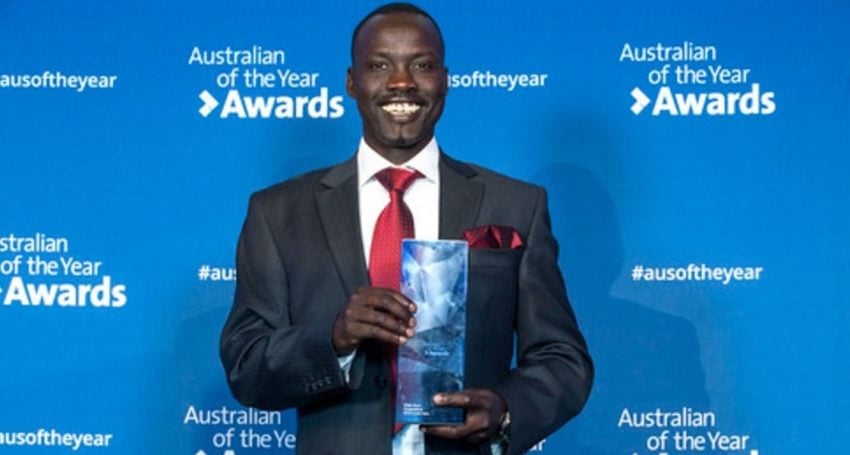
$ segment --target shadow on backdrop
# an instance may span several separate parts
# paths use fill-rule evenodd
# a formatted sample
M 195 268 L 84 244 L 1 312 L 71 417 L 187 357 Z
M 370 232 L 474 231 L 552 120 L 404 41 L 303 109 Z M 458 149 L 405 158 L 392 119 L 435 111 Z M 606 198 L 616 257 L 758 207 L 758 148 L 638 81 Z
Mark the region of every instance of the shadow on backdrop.
M 661 430 L 618 428 L 618 422 L 624 409 L 631 412 L 668 411 L 680 410 L 685 406 L 698 410 L 707 410 L 709 404 L 697 337 L 693 324 L 685 319 L 653 310 L 634 301 L 612 296 L 611 289 L 623 266 L 623 242 L 614 202 L 602 182 L 588 170 L 570 163 L 555 163 L 536 173 L 533 181 L 547 187 L 553 222 L 553 230 L 561 246 L 560 264 L 567 283 L 569 297 L 588 343 L 597 370 L 591 397 L 582 414 L 562 430 L 548 439 L 542 450 L 559 446 L 558 453 L 602 454 L 647 453 L 646 438 Z

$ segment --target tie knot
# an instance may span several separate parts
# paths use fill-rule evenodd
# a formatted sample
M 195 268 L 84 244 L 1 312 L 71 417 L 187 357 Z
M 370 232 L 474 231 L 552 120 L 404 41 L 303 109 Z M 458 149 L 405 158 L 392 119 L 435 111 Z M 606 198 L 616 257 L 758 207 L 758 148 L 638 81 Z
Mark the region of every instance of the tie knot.
M 394 168 L 390 167 L 382 170 L 375 174 L 376 179 L 390 192 L 399 192 L 403 194 L 412 183 L 423 175 L 417 171 L 412 171 L 400 168 Z

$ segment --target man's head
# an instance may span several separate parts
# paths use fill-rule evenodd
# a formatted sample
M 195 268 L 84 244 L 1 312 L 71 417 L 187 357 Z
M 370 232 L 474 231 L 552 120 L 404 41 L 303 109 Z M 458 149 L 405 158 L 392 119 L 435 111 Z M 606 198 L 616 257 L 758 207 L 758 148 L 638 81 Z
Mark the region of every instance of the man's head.
M 347 91 L 357 102 L 363 125 L 363 134 L 367 143 L 379 153 L 391 161 L 398 163 L 408 160 L 424 147 L 433 137 L 435 126 L 442 112 L 447 88 L 447 71 L 444 65 L 444 46 L 440 31 L 435 21 L 426 12 L 411 4 L 388 4 L 377 9 L 365 17 L 356 28 L 352 40 L 352 63 L 347 75 Z

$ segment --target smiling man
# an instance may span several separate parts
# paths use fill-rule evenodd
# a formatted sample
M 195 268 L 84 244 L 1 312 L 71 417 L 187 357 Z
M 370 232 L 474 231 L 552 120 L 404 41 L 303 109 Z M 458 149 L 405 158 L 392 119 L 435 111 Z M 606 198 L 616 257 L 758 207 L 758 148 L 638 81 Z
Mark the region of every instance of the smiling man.
M 544 189 L 454 159 L 439 150 L 434 134 L 448 92 L 443 37 L 433 17 L 411 4 L 389 4 L 367 14 L 354 31 L 346 91 L 357 101 L 364 131 L 356 155 L 347 162 L 301 176 L 253 194 L 237 251 L 238 278 L 234 306 L 222 333 L 221 354 L 231 389 L 240 403 L 266 409 L 298 408 L 298 452 L 305 454 L 513 454 L 525 451 L 578 413 L 588 397 L 593 377 L 592 363 L 567 298 L 557 259 L 557 244 L 551 233 Z M 395 349 L 414 335 L 416 306 L 398 292 L 400 238 L 464 239 L 470 242 L 465 363 L 466 390 L 434 395 L 435 405 L 463 408 L 466 420 L 460 425 L 401 426 L 394 423 Z M 516 367 L 510 366 L 516 345 Z
M 356 100 L 363 123 L 363 134 L 365 142 L 382 156 L 395 164 L 405 163 L 429 144 L 434 136 L 434 126 L 442 114 L 447 87 L 447 72 L 443 60 L 443 41 L 435 23 L 425 15 L 410 14 L 381 14 L 373 16 L 361 23 L 354 35 L 352 47 L 352 66 L 348 71 L 347 92 Z

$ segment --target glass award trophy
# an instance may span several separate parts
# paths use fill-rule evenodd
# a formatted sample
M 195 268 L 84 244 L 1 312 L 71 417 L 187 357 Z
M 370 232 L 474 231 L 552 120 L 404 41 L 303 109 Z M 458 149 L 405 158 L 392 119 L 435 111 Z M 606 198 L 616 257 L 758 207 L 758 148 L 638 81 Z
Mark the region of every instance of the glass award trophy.
M 461 423 L 465 420 L 463 409 L 435 406 L 432 400 L 433 395 L 440 392 L 456 392 L 464 389 L 464 361 L 468 260 L 468 245 L 467 241 L 443 240 L 433 241 L 406 239 L 402 241 L 401 282 L 401 292 L 417 305 L 415 336 L 399 347 L 397 365 L 396 422 L 405 423 L 434 424 Z

